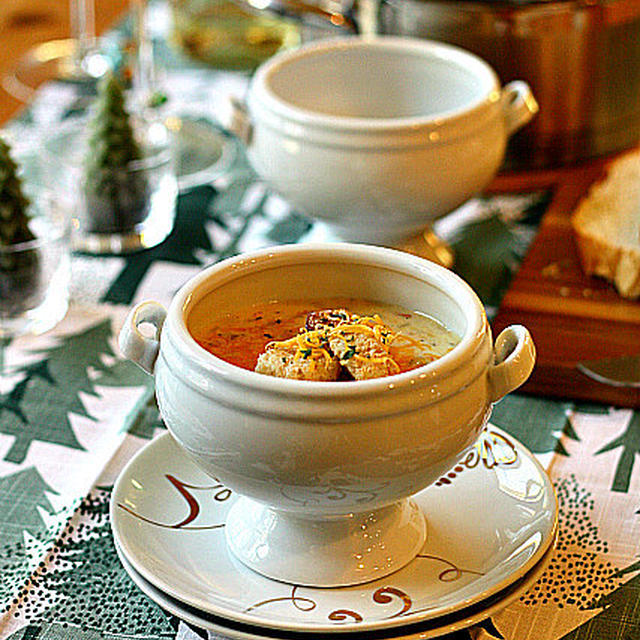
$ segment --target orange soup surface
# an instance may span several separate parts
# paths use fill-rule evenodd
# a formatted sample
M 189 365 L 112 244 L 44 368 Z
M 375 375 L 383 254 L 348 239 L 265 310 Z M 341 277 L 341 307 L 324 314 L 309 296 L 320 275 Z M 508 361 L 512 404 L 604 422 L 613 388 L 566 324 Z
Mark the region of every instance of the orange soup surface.
M 188 327 L 191 334 L 201 347 L 216 356 L 234 365 L 254 371 L 259 356 L 270 344 L 288 340 L 303 331 L 308 314 L 326 309 L 345 309 L 354 314 L 365 317 L 376 317 L 393 332 L 394 337 L 389 343 L 389 354 L 397 364 L 401 373 L 429 363 L 447 353 L 460 341 L 459 337 L 428 315 L 397 306 L 346 298 L 296 301 L 274 301 L 259 305 L 253 305 L 238 309 L 232 313 L 217 316 L 213 310 L 210 315 L 199 310 L 197 323 L 189 320 Z

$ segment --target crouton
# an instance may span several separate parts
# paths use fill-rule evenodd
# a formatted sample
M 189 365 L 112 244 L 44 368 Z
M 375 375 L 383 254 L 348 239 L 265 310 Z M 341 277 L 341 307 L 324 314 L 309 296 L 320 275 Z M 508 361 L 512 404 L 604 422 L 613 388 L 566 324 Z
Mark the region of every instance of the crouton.
M 382 323 L 378 317 L 372 318 L 361 317 L 344 309 L 330 309 L 308 313 L 305 325 L 308 331 L 327 329 L 326 335 L 330 350 L 340 360 L 340 364 L 357 380 L 362 380 L 390 375 L 399 372 L 398 364 L 389 356 L 388 339 L 392 334 L 391 330 Z
M 256 372 L 277 377 L 282 377 L 300 380 L 323 381 L 337 381 L 341 370 L 339 359 L 335 356 L 323 357 L 305 357 L 296 346 L 284 346 L 272 345 L 259 355 L 255 369 Z
M 357 380 L 363 380 L 391 375 L 397 373 L 399 368 L 396 362 L 389 356 L 388 352 L 379 340 L 372 336 L 360 333 L 341 332 L 338 330 L 329 337 L 330 350 L 335 354 L 344 368 Z
M 258 359 L 255 371 L 264 374 L 301 380 L 331 381 L 352 378 L 358 381 L 390 375 L 400 372 L 400 367 L 390 355 L 389 350 L 390 344 L 396 336 L 378 317 L 359 316 L 342 309 L 330 309 L 308 313 L 304 326 L 297 335 L 287 340 L 269 343 Z

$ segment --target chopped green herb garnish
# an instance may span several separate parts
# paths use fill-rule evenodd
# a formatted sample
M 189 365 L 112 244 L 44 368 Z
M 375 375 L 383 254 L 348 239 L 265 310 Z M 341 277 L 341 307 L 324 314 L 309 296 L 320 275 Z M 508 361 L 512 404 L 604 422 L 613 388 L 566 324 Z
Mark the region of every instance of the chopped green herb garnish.
M 356 351 L 354 347 L 350 347 L 343 355 L 340 362 L 347 361 L 353 357 L 356 353 Z

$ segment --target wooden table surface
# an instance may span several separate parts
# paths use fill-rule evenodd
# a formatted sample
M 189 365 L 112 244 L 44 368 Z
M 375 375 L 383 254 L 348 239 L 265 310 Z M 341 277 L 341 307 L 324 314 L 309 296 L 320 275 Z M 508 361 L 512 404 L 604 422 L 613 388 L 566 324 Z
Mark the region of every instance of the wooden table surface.
M 493 191 L 510 193 L 539 188 L 552 190 L 552 200 L 542 219 L 537 235 L 502 301 L 493 325 L 496 334 L 510 324 L 524 324 L 532 332 L 538 353 L 535 370 L 522 390 L 535 395 L 577 399 L 628 407 L 640 408 L 640 389 L 607 385 L 585 376 L 577 367 L 577 363 L 630 355 L 640 355 L 640 301 L 621 298 L 611 284 L 603 279 L 586 275 L 582 269 L 571 223 L 571 216 L 580 199 L 585 196 L 593 183 L 603 178 L 607 167 L 618 154 L 552 170 L 498 176 L 491 187 Z
M 69 0 L 0 0 L 0 78 L 4 75 L 29 48 L 39 43 L 50 40 L 70 37 Z M 95 0 L 96 33 L 101 33 L 115 22 L 129 6 L 128 0 Z M 17 112 L 23 105 L 0 87 L 0 125 Z

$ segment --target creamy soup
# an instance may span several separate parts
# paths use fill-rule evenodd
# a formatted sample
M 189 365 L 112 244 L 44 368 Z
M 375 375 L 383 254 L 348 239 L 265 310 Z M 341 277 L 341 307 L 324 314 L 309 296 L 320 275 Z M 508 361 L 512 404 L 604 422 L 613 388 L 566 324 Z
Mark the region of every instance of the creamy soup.
M 317 338 L 312 333 L 305 333 L 310 313 L 330 309 L 348 310 L 351 318 L 358 318 L 358 327 L 348 323 L 353 333 L 361 334 L 367 332 L 380 338 L 394 367 L 387 373 L 399 373 L 427 364 L 447 353 L 459 342 L 460 338 L 431 317 L 402 307 L 348 298 L 325 299 L 281 302 L 277 301 L 237 309 L 232 313 L 218 316 L 212 311 L 210 315 L 199 309 L 192 316 L 199 318 L 196 323 L 189 318 L 188 329 L 200 346 L 225 361 L 246 369 L 255 370 L 260 355 L 272 348 L 288 348 L 294 342 L 296 359 L 306 360 L 323 353 Z M 349 357 L 358 355 L 356 350 L 349 347 L 351 335 L 338 339 L 345 345 L 338 357 L 343 366 Z M 335 341 L 339 334 L 344 334 L 340 325 L 331 331 Z M 310 336 L 317 341 L 303 342 L 299 335 Z M 348 373 L 339 379 L 349 379 Z

